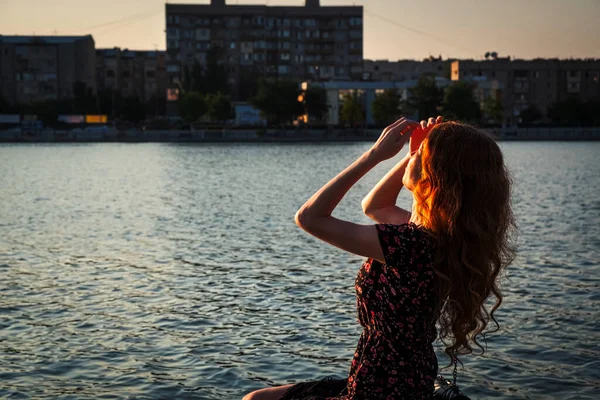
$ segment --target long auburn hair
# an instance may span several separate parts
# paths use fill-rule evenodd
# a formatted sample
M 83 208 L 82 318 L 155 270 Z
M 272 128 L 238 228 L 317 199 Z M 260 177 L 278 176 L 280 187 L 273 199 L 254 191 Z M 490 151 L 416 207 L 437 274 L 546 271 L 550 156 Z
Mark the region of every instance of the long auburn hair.
M 430 231 L 437 243 L 437 254 L 434 264 L 437 279 L 439 336 L 452 363 L 460 355 L 471 354 L 475 345 L 484 353 L 484 349 L 477 339 L 486 328 L 491 319 L 495 325 L 494 333 L 500 328 L 493 314 L 501 305 L 503 298 L 498 281 L 499 275 L 514 259 L 515 253 L 512 241 L 516 228 L 511 207 L 511 177 L 505 166 L 501 150 L 493 138 L 471 126 L 455 122 L 446 122 L 435 126 L 424 140 L 421 151 L 421 175 L 415 183 L 413 191 L 416 201 L 416 210 L 422 225 Z M 495 303 L 489 312 L 485 303 L 491 296 L 495 296 Z

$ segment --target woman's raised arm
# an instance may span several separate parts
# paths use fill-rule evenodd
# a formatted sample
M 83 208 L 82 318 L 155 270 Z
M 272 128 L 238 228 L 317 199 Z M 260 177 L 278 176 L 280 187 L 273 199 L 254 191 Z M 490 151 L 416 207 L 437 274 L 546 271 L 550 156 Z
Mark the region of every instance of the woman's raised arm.
M 375 227 L 371 225 L 362 225 L 334 218 L 331 214 L 350 188 L 371 169 L 380 162 L 396 155 L 407 142 L 418 123 L 403 118 L 385 129 L 373 147 L 326 184 L 318 191 L 300 208 L 295 217 L 296 224 L 310 234 L 334 246 L 355 254 L 383 261 L 383 254 Z

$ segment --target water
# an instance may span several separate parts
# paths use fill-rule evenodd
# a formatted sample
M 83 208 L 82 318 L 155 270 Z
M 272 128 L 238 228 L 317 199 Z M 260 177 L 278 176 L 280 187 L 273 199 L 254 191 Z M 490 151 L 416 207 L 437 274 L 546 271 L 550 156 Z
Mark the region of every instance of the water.
M 309 196 L 368 147 L 367 143 L 306 145 L 254 144 L 174 145 L 164 144 L 2 145 L 0 153 L 0 398 L 157 398 L 238 399 L 252 389 L 333 375 L 345 377 L 360 331 L 355 318 L 353 280 L 363 259 L 320 243 L 294 226 L 293 214 Z M 458 379 L 464 391 L 473 398 L 595 399 L 600 388 L 599 304 L 600 260 L 600 143 L 503 143 L 502 147 L 515 178 L 515 209 L 520 227 L 519 254 L 504 284 L 505 303 L 497 315 L 503 330 L 489 338 L 485 357 L 468 357 Z M 369 221 L 360 213 L 360 200 L 392 164 L 388 161 L 367 175 L 345 198 L 334 215 L 358 222 Z M 408 207 L 410 198 L 405 192 L 399 202 Z

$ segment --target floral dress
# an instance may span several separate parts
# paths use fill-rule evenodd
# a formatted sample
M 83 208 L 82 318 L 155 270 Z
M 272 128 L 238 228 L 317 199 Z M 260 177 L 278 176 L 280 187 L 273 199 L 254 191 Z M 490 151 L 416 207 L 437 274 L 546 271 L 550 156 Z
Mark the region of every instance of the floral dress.
M 281 399 L 286 400 L 296 399 L 311 400 L 333 399 L 348 400 L 367 400 L 432 399 L 438 366 L 432 343 L 437 338 L 435 307 L 436 309 L 435 278 L 433 267 L 434 246 L 432 237 L 422 228 L 412 223 L 399 225 L 379 224 L 376 228 L 385 259 L 385 264 L 373 259 L 367 259 L 361 267 L 355 280 L 356 302 L 359 322 L 364 328 L 359 340 L 351 365 L 348 378 L 343 380 L 325 379 L 320 381 L 299 383 L 290 388 Z

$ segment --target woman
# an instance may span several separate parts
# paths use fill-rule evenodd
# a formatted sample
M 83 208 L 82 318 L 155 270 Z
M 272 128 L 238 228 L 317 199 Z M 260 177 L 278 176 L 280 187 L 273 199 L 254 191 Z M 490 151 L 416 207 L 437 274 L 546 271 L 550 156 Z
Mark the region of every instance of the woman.
M 438 366 L 432 344 L 438 336 L 436 324 L 450 362 L 456 363 L 458 355 L 471 354 L 474 346 L 483 349 L 476 340 L 491 319 L 497 324 L 493 314 L 503 301 L 496 279 L 514 256 L 509 239 L 514 224 L 510 203 L 510 181 L 500 149 L 492 138 L 470 126 L 452 122 L 445 122 L 439 117 L 420 124 L 403 118 L 386 128 L 374 145 L 347 168 L 324 186 L 305 203 L 296 214 L 296 223 L 307 232 L 336 247 L 368 258 L 359 270 L 355 283 L 359 323 L 364 327 L 346 381 L 324 380 L 259 390 L 247 395 L 243 400 L 308 399 L 432 399 Z M 348 190 L 375 165 L 396 155 L 410 139 L 410 153 L 384 177 L 363 201 L 363 209 L 378 225 L 361 225 L 333 218 L 331 214 Z M 394 204 L 402 185 L 411 191 L 414 199 L 411 213 Z M 486 301 L 492 294 L 497 300 L 490 313 L 485 307 Z

